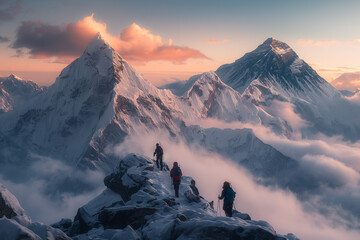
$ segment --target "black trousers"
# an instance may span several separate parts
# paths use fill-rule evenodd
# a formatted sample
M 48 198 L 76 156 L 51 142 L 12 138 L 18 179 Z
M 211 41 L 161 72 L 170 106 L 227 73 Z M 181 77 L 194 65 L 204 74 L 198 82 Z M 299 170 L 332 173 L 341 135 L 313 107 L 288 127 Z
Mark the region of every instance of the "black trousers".
M 160 166 L 161 168 L 159 169 L 163 170 L 163 160 L 162 156 L 157 156 L 156 160 L 157 168 L 159 168 L 159 163 L 160 161 Z
M 177 197 L 179 197 L 179 185 L 181 184 L 172 184 L 174 185 L 175 195 Z
M 232 217 L 232 214 L 233 202 L 225 202 L 224 200 L 223 209 L 227 217 Z

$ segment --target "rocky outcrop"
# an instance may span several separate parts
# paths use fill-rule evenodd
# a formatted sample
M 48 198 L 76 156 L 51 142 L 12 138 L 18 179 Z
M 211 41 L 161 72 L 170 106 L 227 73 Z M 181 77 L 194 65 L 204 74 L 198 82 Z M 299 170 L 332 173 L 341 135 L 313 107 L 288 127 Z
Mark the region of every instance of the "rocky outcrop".
M 100 195 L 79 209 L 71 226 L 67 225 L 71 221 L 63 220 L 52 226 L 58 226 L 72 236 L 74 240 L 93 239 L 164 239 L 229 239 L 252 240 L 291 240 L 295 238 L 278 235 L 270 225 L 263 221 L 252 221 L 249 215 L 235 211 L 232 218 L 217 216 L 216 212 L 204 198 L 200 197 L 195 201 L 190 201 L 186 196 L 193 193 L 190 186 L 191 178 L 183 175 L 180 187 L 180 198 L 174 198 L 174 193 L 167 170 L 161 171 L 154 167 L 154 160 L 131 154 L 122 159 L 116 171 L 106 177 L 103 181 L 108 188 Z
M 4 186 L 0 185 L 0 218 L 0 239 L 3 240 L 13 240 L 17 239 L 36 240 L 46 240 L 50 239 L 61 240 L 71 240 L 66 234 L 59 229 L 54 228 L 38 222 L 32 222 L 23 209 L 14 195 L 9 192 Z
M 0 217 L 12 218 L 17 216 L 21 216 L 26 215 L 24 211 L 17 200 L 4 186 L 0 185 Z

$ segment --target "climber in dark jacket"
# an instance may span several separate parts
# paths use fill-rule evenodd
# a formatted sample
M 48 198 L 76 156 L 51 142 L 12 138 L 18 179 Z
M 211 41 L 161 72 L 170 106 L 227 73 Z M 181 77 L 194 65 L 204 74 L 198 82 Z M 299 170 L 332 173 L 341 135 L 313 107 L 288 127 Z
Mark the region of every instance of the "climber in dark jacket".
M 197 187 L 194 185 L 196 184 L 195 179 L 194 181 L 192 178 L 190 187 L 194 195 L 199 196 L 199 191 Z
M 159 168 L 159 161 L 160 163 L 161 170 L 163 170 L 163 150 L 161 146 L 160 147 L 159 142 L 158 144 L 157 142 L 155 151 L 153 155 L 154 157 L 156 154 L 156 160 L 157 168 Z
M 232 217 L 232 211 L 234 199 L 236 194 L 231 187 L 229 182 L 225 181 L 223 185 L 223 189 L 221 194 L 222 195 L 217 198 L 222 199 L 224 199 L 223 208 L 224 211 L 227 217 Z
M 182 172 L 177 162 L 174 162 L 173 165 L 173 167 L 170 172 L 170 176 L 171 176 L 174 187 L 175 192 L 175 196 L 178 197 L 179 197 L 179 188 L 181 181 Z

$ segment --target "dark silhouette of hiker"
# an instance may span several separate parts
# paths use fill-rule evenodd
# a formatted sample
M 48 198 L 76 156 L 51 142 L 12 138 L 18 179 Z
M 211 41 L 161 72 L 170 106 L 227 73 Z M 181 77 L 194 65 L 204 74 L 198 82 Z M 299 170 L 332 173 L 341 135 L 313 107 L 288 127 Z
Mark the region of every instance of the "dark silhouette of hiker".
M 195 180 L 192 179 L 191 182 L 190 187 L 194 195 L 199 196 L 199 191 L 197 187 L 194 185 L 196 184 Z
M 195 180 L 192 179 L 191 182 L 190 186 L 189 184 L 191 190 L 189 190 L 185 191 L 184 195 L 186 199 L 187 199 L 189 203 L 193 202 L 197 202 L 197 203 L 201 202 L 200 195 L 199 197 L 199 192 L 196 186 L 195 185 Z
M 159 142 L 158 144 L 157 142 L 155 151 L 153 155 L 154 157 L 156 154 L 156 160 L 157 168 L 159 168 L 159 163 L 160 161 L 160 166 L 161 168 L 159 169 L 163 170 L 163 150 L 161 146 L 160 147 Z
M 181 181 L 182 172 L 177 162 L 174 162 L 173 165 L 173 167 L 170 172 L 170 176 L 171 176 L 174 187 L 175 192 L 175 196 L 178 197 L 179 197 L 179 188 Z
M 232 217 L 232 213 L 233 203 L 235 198 L 235 194 L 236 194 L 231 187 L 229 182 L 225 181 L 223 185 L 223 189 L 221 194 L 222 195 L 217 198 L 221 199 L 224 199 L 223 208 L 224 211 L 227 217 Z

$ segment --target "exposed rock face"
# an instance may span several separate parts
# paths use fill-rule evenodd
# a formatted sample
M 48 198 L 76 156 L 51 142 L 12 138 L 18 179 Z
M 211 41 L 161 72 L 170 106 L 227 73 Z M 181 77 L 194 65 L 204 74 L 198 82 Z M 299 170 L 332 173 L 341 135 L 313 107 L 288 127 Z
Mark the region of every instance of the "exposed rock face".
M 8 206 L 8 204 L 5 200 L 1 194 L 0 195 L 0 217 L 12 218 L 16 216 L 17 216 L 17 215 L 14 210 L 13 208 L 12 210 L 11 206 Z
M 251 221 L 249 215 L 234 211 L 234 217 L 230 218 L 217 216 L 216 211 L 212 209 L 205 199 L 199 197 L 199 202 L 190 201 L 184 196 L 184 192 L 191 192 L 190 184 L 191 178 L 183 176 L 180 188 L 180 198 L 173 198 L 174 193 L 170 182 L 168 170 L 161 171 L 154 167 L 154 162 L 147 158 L 130 154 L 122 159 L 116 171 L 105 178 L 104 183 L 108 188 L 100 195 L 79 209 L 72 225 L 63 231 L 70 233 L 74 240 L 93 239 L 183 239 L 229 239 L 252 240 L 287 240 L 293 239 L 278 235 L 268 223 L 261 221 Z M 64 224 L 56 223 L 64 229 Z
M 142 207 L 116 207 L 118 208 L 105 209 L 99 213 L 99 220 L 102 225 L 106 228 L 111 228 L 115 229 L 119 228 L 122 229 L 129 225 L 134 229 L 136 230 L 144 226 L 147 222 L 147 216 L 153 215 L 156 211 L 156 208 Z

